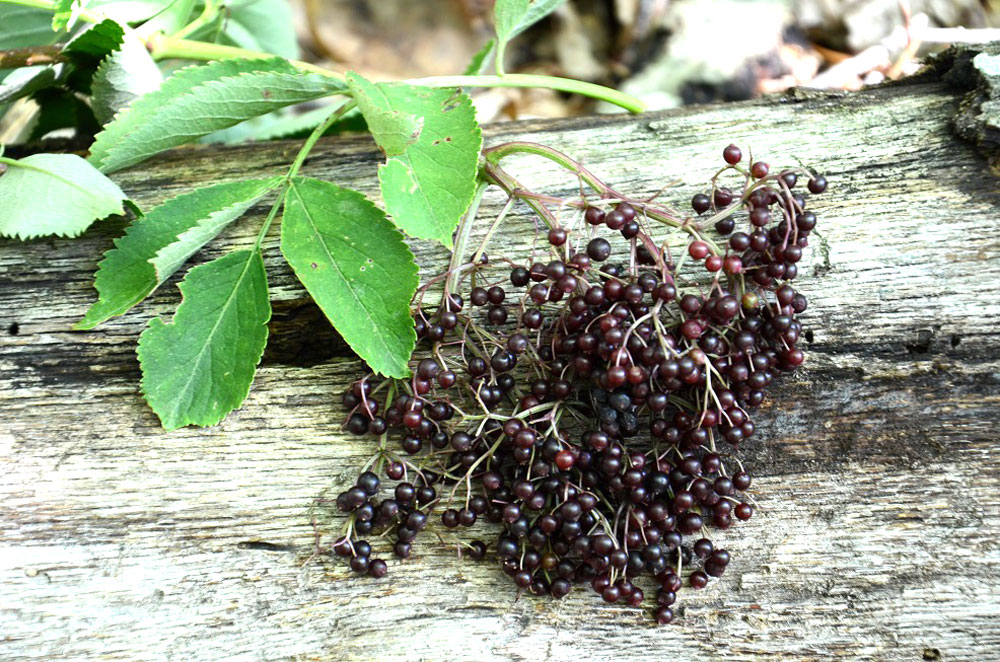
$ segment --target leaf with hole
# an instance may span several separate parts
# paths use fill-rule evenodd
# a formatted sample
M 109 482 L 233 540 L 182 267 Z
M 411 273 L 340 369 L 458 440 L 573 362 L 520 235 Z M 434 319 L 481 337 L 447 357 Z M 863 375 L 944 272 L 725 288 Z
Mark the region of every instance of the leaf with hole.
M 406 146 L 401 153 L 390 155 L 379 169 L 380 187 L 385 205 L 395 224 L 411 236 L 437 240 L 447 247 L 451 246 L 453 232 L 472 199 L 475 190 L 479 155 L 482 144 L 481 130 L 475 118 L 475 110 L 469 97 L 460 91 L 389 83 L 370 84 L 365 81 L 366 103 L 358 106 L 371 128 L 373 118 L 378 119 L 395 112 L 422 118 L 423 125 L 416 140 Z M 395 141 L 391 146 L 397 149 L 402 146 Z
M 164 81 L 159 90 L 142 96 L 117 116 L 96 138 L 91 148 L 90 161 L 104 172 L 111 172 L 136 164 L 161 151 L 186 143 L 213 132 L 285 106 L 345 91 L 347 86 L 339 79 L 300 71 L 283 58 L 256 60 L 229 60 L 182 69 Z
M 296 275 L 342 337 L 376 373 L 399 378 L 408 376 L 407 362 L 417 341 L 409 306 L 418 284 L 417 265 L 401 234 L 386 218 L 384 213 L 360 193 L 320 180 L 298 177 L 293 179 L 286 195 L 284 215 L 281 225 L 281 250 Z
M 123 204 L 126 197 L 119 187 L 83 159 L 73 154 L 35 154 L 20 160 L 0 158 L 7 167 L 7 172 L 0 177 L 0 236 L 28 239 L 47 235 L 76 236 L 82 233 L 97 219 L 124 212 Z
M 241 405 L 247 396 L 266 343 L 271 312 L 264 263 L 258 250 L 239 250 L 192 269 L 180 285 L 183 298 L 170 323 L 155 317 L 139 338 L 138 357 L 143 374 L 141 385 L 144 396 L 165 429 L 171 430 L 187 425 L 211 426 L 219 423 L 227 414 Z
M 423 118 L 395 109 L 385 108 L 381 103 L 383 95 L 376 85 L 352 72 L 347 72 L 347 83 L 374 139 L 386 156 L 395 156 L 404 153 L 407 147 L 418 140 L 423 124 Z
M 281 178 L 255 179 L 218 184 L 175 197 L 150 210 L 144 217 L 133 222 L 99 263 L 94 285 L 100 296 L 74 328 L 90 329 L 113 317 L 124 313 L 143 300 L 230 223 L 241 216 L 280 184 Z

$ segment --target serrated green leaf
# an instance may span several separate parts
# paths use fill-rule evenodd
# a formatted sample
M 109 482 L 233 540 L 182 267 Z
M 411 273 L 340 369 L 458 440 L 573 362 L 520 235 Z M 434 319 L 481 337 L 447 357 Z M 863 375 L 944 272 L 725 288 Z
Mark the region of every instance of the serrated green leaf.
M 90 329 L 112 317 L 123 314 L 144 299 L 171 276 L 183 263 L 212 239 L 227 225 L 238 218 L 280 184 L 280 177 L 260 180 L 246 180 L 215 185 L 175 197 L 150 210 L 144 217 L 133 222 L 99 263 L 94 285 L 100 295 L 75 328 Z
M 62 75 L 65 69 L 64 64 L 23 67 L 15 70 L 5 77 L 0 85 L 0 104 L 7 103 L 22 97 L 28 96 L 55 83 Z
M 299 177 L 292 180 L 285 201 L 284 217 L 281 226 L 281 250 L 297 276 L 343 338 L 374 371 L 387 376 L 400 378 L 408 375 L 407 363 L 416 341 L 409 305 L 418 284 L 417 268 L 412 254 L 399 233 L 380 210 L 360 193 L 324 181 Z
M 403 153 L 407 147 L 418 140 L 423 124 L 423 118 L 402 111 L 384 107 L 381 103 L 384 95 L 375 84 L 368 81 L 354 72 L 347 72 L 347 83 L 375 141 L 386 156 L 395 156 Z
M 484 45 L 472 58 L 464 71 L 464 75 L 478 75 L 483 74 L 488 67 L 488 60 L 493 53 L 496 46 L 496 40 L 490 38 Z
M 138 163 L 159 152 L 285 106 L 344 91 L 347 85 L 332 77 L 298 71 L 285 59 L 275 58 L 260 60 L 228 60 L 180 70 L 165 81 L 158 91 L 142 96 L 122 112 L 98 135 L 91 149 L 90 161 L 104 172 L 112 172 Z
M 207 214 L 178 235 L 175 240 L 159 249 L 156 255 L 148 261 L 154 267 L 159 283 L 165 281 L 196 252 L 219 234 L 223 228 L 244 213 L 280 184 L 281 176 L 267 179 L 257 180 L 244 180 L 215 186 L 200 190 L 199 200 L 203 203 L 210 196 L 216 197 L 217 201 L 226 205 L 217 211 Z
M 137 354 L 142 371 L 141 387 L 147 401 L 165 429 L 171 430 L 187 425 L 209 426 L 217 424 L 231 411 L 239 407 L 247 396 L 266 343 L 268 332 L 267 323 L 271 314 L 264 263 L 258 250 L 240 250 L 192 269 L 180 285 L 183 299 L 170 323 L 154 317 L 140 337 Z
M 286 109 L 248 120 L 230 128 L 215 132 L 198 140 L 203 143 L 219 143 L 230 144 L 251 141 L 264 141 L 282 139 L 305 138 L 330 115 L 331 106 L 326 105 L 301 113 L 286 112 Z M 367 132 L 367 126 L 361 113 L 356 108 L 349 111 L 324 132 L 324 136 Z
M 159 89 L 162 82 L 162 77 L 156 64 L 142 42 L 132 34 L 127 34 L 120 47 L 105 58 L 98 67 L 93 77 L 91 88 L 92 95 L 91 104 L 97 120 L 103 125 L 110 121 L 115 114 L 141 96 Z
M 236 0 L 227 7 L 223 33 L 234 45 L 250 50 L 267 52 L 291 59 L 299 58 L 299 50 L 294 28 L 294 21 L 291 8 L 287 0 Z
M 7 172 L 0 177 L 0 236 L 27 239 L 46 235 L 75 236 L 87 229 L 94 220 L 124 212 L 123 203 L 126 197 L 119 187 L 81 158 L 70 154 L 36 154 L 20 160 L 3 158 L 2 162 L 7 165 Z
M 112 20 L 105 20 L 79 33 L 70 40 L 63 49 L 63 53 L 69 57 L 72 61 L 80 65 L 92 65 L 99 62 L 122 45 L 125 33 L 124 27 Z
M 498 73 L 502 75 L 503 59 L 507 43 L 523 32 L 529 27 L 549 14 L 566 1 L 564 0 L 496 0 L 494 7 L 494 22 L 497 35 L 497 49 L 496 60 Z
M 418 139 L 400 154 L 390 156 L 379 169 L 380 187 L 386 207 L 395 224 L 411 236 L 437 240 L 447 247 L 451 246 L 451 235 L 471 201 L 475 189 L 479 153 L 482 143 L 481 130 L 475 118 L 475 111 L 469 96 L 455 90 L 430 88 L 391 83 L 380 83 L 373 86 L 375 92 L 370 94 L 371 106 L 383 111 L 399 111 L 423 118 L 423 126 Z M 366 109 L 362 107 L 362 113 L 370 124 Z

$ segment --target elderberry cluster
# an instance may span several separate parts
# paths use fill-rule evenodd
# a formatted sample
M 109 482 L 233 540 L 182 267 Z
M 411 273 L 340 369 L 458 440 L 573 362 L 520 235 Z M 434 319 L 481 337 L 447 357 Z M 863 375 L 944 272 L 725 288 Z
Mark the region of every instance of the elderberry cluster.
M 706 219 L 676 218 L 653 203 L 627 199 L 606 187 L 599 198 L 563 201 L 578 211 L 573 220 L 547 229 L 547 258 L 494 265 L 485 259 L 451 265 L 441 304 L 432 312 L 417 299 L 414 321 L 419 340 L 410 380 L 359 379 L 343 397 L 349 433 L 376 437 L 380 447 L 354 486 L 340 494 L 335 504 L 349 515 L 346 532 L 335 540 L 333 552 L 350 558 L 350 568 L 380 578 L 388 568 L 364 538 L 375 532 L 391 540 L 394 555 L 406 559 L 418 534 L 440 521 L 440 535 L 477 526 L 473 540 L 454 537 L 463 552 L 476 560 L 493 556 L 518 588 L 537 595 L 565 596 L 575 584 L 587 584 L 606 601 L 641 606 L 652 586 L 655 620 L 666 624 L 674 618 L 673 605 L 684 582 L 698 590 L 725 572 L 731 556 L 708 536 L 752 517 L 751 479 L 735 452 L 756 430 L 749 414 L 778 376 L 803 364 L 798 315 L 806 309 L 806 298 L 791 285 L 817 219 L 796 187 L 803 174 L 810 194 L 826 190 L 826 179 L 791 169 L 772 175 L 760 160 L 743 170 L 741 150 L 730 145 L 710 190 L 693 198 L 692 209 Z M 742 175 L 742 188 L 719 187 L 720 176 Z M 649 227 L 657 221 L 673 231 L 658 243 Z M 709 239 L 705 226 L 713 227 L 723 241 Z M 390 490 L 376 474 L 395 482 Z

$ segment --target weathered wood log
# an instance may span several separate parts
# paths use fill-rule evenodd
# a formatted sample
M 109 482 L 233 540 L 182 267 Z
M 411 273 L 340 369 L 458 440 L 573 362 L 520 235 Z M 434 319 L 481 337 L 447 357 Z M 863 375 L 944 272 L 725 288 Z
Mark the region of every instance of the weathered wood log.
M 167 285 L 137 311 L 86 334 L 68 331 L 93 298 L 90 282 L 97 261 L 122 225 L 106 222 L 80 239 L 0 243 L 0 659 L 283 659 L 564 660 L 624 658 L 682 660 L 1000 660 L 1000 335 L 1000 189 L 982 157 L 951 130 L 965 93 L 933 76 L 852 94 L 794 94 L 747 103 L 647 115 L 499 125 L 486 130 L 488 144 L 524 138 L 551 144 L 579 157 L 621 189 L 650 194 L 672 179 L 681 183 L 665 195 L 680 206 L 711 174 L 724 145 L 735 141 L 779 164 L 797 156 L 828 174 L 832 193 L 817 199 L 821 237 L 807 253 L 799 285 L 810 299 L 807 367 L 774 390 L 758 416 L 760 433 L 744 450 L 761 507 L 754 519 L 722 536 L 734 559 L 726 576 L 701 592 L 682 591 L 679 625 L 656 628 L 636 610 L 606 606 L 582 590 L 559 602 L 521 597 L 492 563 L 458 562 L 449 548 L 428 540 L 380 581 L 353 577 L 344 566 L 314 552 L 313 517 L 328 525 L 314 499 L 347 484 L 372 447 L 340 433 L 339 392 L 361 369 L 283 266 L 274 240 L 266 248 L 276 308 L 273 338 L 247 404 L 218 427 L 164 433 L 139 396 L 134 341 L 148 319 L 177 305 L 177 287 Z M 293 142 L 177 150 L 117 178 L 142 207 L 210 182 L 281 172 L 298 147 Z M 321 142 L 305 171 L 374 194 L 376 151 L 367 139 L 332 139 Z M 513 169 L 540 190 L 570 192 L 577 184 L 544 163 L 525 158 Z M 198 257 L 201 261 L 252 241 L 261 208 Z M 502 232 L 511 255 L 531 243 L 530 220 L 518 215 Z M 440 268 L 446 256 L 434 245 L 413 244 L 426 273 Z M 504 200 L 494 191 L 484 204 L 495 212 Z

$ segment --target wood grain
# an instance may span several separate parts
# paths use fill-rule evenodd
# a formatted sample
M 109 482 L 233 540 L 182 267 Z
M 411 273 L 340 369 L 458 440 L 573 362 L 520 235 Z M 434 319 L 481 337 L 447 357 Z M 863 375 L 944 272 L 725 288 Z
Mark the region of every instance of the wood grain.
M 807 253 L 799 285 L 811 302 L 803 320 L 811 332 L 807 368 L 775 389 L 757 417 L 760 433 L 745 450 L 761 511 L 722 538 L 735 557 L 726 576 L 703 591 L 683 590 L 679 625 L 657 628 L 633 609 L 604 606 L 590 592 L 576 591 L 560 603 L 520 598 L 492 563 L 457 562 L 448 547 L 427 541 L 383 580 L 357 579 L 342 565 L 314 555 L 312 519 L 316 497 L 347 485 L 372 448 L 340 433 L 339 391 L 360 369 L 281 264 L 274 240 L 266 248 L 276 308 L 274 339 L 246 405 L 217 428 L 163 433 L 138 396 L 134 340 L 151 315 L 169 313 L 179 297 L 173 282 L 135 312 L 86 334 L 67 331 L 93 298 L 90 282 L 98 258 L 122 226 L 108 222 L 81 238 L 0 245 L 0 660 L 161 660 L 609 660 L 1000 660 L 1000 337 L 1000 189 L 974 148 L 956 139 L 950 127 L 962 93 L 933 78 L 849 95 L 801 96 L 640 116 L 507 124 L 487 129 L 488 145 L 515 138 L 549 143 L 580 158 L 617 187 L 648 194 L 677 179 L 665 196 L 681 207 L 716 168 L 723 145 L 736 141 L 776 164 L 799 159 L 829 174 L 831 193 L 816 200 L 822 238 Z M 298 146 L 292 142 L 238 147 L 177 150 L 117 179 L 143 207 L 207 183 L 281 172 Z M 323 140 L 305 171 L 373 194 L 377 156 L 368 140 Z M 525 159 L 512 169 L 539 190 L 571 192 L 577 184 L 538 160 Z M 196 258 L 204 260 L 251 241 L 263 207 Z M 531 241 L 530 221 L 519 215 L 504 227 L 502 253 L 519 256 Z M 426 275 L 447 257 L 429 244 L 413 243 Z M 484 205 L 496 213 L 503 198 L 493 191 Z

